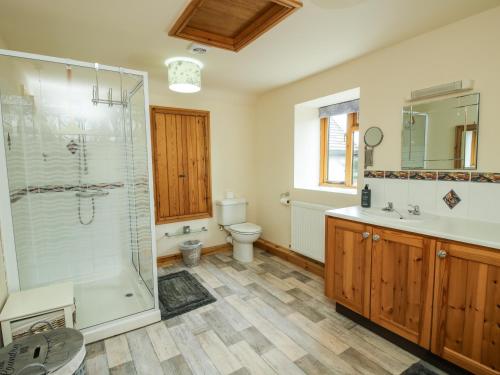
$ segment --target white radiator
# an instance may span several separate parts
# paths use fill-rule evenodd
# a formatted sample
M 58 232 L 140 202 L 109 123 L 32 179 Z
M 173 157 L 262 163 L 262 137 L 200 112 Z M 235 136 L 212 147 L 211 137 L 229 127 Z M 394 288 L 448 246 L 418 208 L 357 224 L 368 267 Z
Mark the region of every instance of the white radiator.
M 291 227 L 291 250 L 324 263 L 325 219 L 324 211 L 333 209 L 333 207 L 296 201 L 292 201 Z

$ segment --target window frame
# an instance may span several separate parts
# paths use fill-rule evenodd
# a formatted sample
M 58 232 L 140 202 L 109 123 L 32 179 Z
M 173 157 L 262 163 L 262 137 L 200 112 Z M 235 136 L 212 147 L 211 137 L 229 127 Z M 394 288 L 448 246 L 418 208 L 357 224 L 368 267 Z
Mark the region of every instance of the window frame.
M 329 149 L 328 146 L 329 138 L 328 134 L 329 128 L 329 117 L 324 117 L 320 119 L 320 178 L 319 185 L 327 187 L 348 188 L 354 188 L 358 186 L 353 184 L 353 136 L 355 131 L 359 131 L 359 114 L 355 112 L 348 113 L 346 136 L 346 147 L 345 180 L 344 184 L 328 181 L 328 153 Z

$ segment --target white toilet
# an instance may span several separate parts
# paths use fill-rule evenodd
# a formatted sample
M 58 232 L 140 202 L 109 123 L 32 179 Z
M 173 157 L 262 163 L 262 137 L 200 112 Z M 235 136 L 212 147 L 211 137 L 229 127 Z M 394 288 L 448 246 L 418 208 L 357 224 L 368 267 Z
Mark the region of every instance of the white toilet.
M 253 244 L 260 236 L 262 232 L 262 228 L 255 224 L 246 222 L 246 213 L 247 201 L 243 198 L 232 198 L 230 199 L 224 199 L 216 202 L 218 224 L 223 226 L 230 234 L 228 241 L 233 243 L 233 257 L 240 262 L 251 262 L 253 259 Z

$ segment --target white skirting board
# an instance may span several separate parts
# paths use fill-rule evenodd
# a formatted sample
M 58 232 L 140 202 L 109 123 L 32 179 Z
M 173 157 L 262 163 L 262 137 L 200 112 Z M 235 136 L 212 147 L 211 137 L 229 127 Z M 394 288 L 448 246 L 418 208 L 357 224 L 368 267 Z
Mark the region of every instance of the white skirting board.
M 335 208 L 333 207 L 297 201 L 292 201 L 291 227 L 291 250 L 313 259 L 324 263 L 325 219 L 325 211 Z

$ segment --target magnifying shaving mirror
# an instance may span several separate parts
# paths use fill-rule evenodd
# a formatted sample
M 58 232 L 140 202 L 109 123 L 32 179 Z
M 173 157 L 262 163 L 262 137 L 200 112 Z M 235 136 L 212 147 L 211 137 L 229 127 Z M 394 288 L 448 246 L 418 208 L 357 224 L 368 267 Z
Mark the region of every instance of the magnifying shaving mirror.
M 384 137 L 382 130 L 378 127 L 371 127 L 366 130 L 364 137 L 365 149 L 365 168 L 373 165 L 373 149 L 379 145 L 382 141 Z

